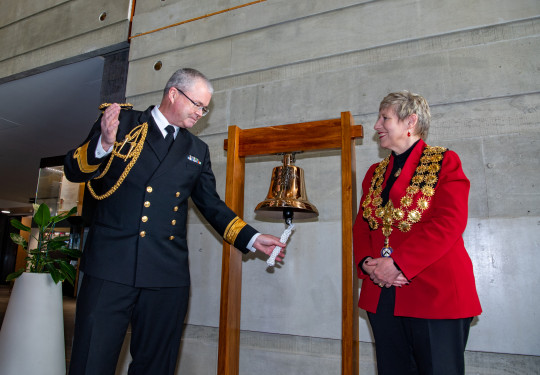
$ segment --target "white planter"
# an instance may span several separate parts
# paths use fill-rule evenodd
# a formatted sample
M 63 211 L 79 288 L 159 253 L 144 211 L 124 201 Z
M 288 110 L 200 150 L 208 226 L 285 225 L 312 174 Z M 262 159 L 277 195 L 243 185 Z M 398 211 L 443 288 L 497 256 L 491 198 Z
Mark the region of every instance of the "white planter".
M 42 375 L 64 375 L 66 371 L 65 358 L 62 291 L 62 283 L 55 284 L 49 274 L 29 273 L 23 273 L 15 282 L 9 301 L 0 332 L 0 374 L 5 375 L 37 374 Z

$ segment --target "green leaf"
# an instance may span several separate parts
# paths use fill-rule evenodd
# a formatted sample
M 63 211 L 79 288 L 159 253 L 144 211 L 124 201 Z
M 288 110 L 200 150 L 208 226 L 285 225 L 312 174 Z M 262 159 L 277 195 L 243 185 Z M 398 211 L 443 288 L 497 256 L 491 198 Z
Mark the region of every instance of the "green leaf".
M 74 279 L 73 279 L 64 273 L 63 280 L 62 280 L 63 282 L 66 281 L 73 286 L 74 286 Z
M 58 236 L 53 238 L 51 241 L 60 241 L 65 242 L 69 241 L 70 236 L 68 235 L 64 235 L 62 236 Z
M 60 250 L 62 253 L 74 258 L 80 258 L 82 255 L 82 251 L 81 251 L 77 249 L 66 248 L 68 247 L 60 249 Z
M 50 210 L 48 206 L 44 203 L 42 203 L 39 207 L 37 211 L 34 215 L 34 220 L 38 226 L 43 227 L 47 226 L 50 222 L 51 217 L 50 214 Z
M 70 211 L 60 214 L 51 218 L 52 223 L 56 223 L 65 219 L 73 215 L 77 212 L 77 208 L 76 207 L 72 207 Z
M 66 277 L 66 279 L 72 286 L 74 283 L 74 281 L 76 273 L 75 268 L 70 264 L 62 260 L 56 262 L 59 264 L 61 270 Z
M 25 249 L 29 248 L 28 247 L 28 243 L 25 238 L 15 233 L 10 233 L 11 240 L 16 244 L 21 246 Z
M 11 225 L 15 228 L 23 231 L 30 232 L 31 230 L 31 228 L 23 224 L 19 221 L 15 219 L 11 219 L 10 221 Z
M 75 268 L 68 262 L 67 262 L 63 260 L 58 260 L 57 262 L 64 273 L 65 273 L 69 276 L 74 279 L 76 274 Z
M 61 276 L 63 276 L 55 266 L 50 263 L 46 263 L 46 268 L 49 272 L 50 273 L 53 280 L 56 284 L 60 281 L 62 281 L 66 278 Z
M 62 248 L 67 246 L 65 242 L 64 241 L 60 241 L 55 238 L 56 239 L 51 240 L 47 242 L 47 248 L 52 251 L 61 249 Z
M 14 272 L 7 275 L 6 280 L 7 281 L 11 281 L 19 277 L 25 270 L 26 269 L 22 268 Z

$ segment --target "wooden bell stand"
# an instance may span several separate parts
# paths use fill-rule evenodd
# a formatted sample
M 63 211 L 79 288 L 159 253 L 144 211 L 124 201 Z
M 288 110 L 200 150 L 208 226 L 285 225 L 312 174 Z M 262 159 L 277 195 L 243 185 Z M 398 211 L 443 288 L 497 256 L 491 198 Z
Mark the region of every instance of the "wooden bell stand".
M 243 130 L 236 126 L 230 126 L 224 147 L 227 152 L 227 169 L 225 203 L 242 218 L 243 214 L 245 169 L 245 156 L 327 149 L 341 149 L 342 223 L 342 375 L 357 375 L 359 370 L 358 354 L 358 284 L 352 249 L 352 226 L 356 213 L 356 188 L 355 139 L 363 136 L 363 129 L 361 125 L 354 126 L 354 121 L 350 112 L 341 112 L 341 118 L 326 120 Z M 242 274 L 242 253 L 224 241 L 222 264 L 220 315 L 219 328 L 218 375 L 239 375 L 240 321 Z

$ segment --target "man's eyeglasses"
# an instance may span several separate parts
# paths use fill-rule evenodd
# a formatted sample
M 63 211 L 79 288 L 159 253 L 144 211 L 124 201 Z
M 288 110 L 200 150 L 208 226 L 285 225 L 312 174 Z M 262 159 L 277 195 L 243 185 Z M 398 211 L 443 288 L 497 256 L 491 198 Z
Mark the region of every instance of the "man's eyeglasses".
M 193 100 L 186 95 L 183 91 L 178 88 L 175 87 L 175 89 L 188 99 L 194 106 L 201 110 L 202 116 L 203 116 L 207 115 L 209 111 L 208 107 L 204 106 L 199 103 L 194 102 Z

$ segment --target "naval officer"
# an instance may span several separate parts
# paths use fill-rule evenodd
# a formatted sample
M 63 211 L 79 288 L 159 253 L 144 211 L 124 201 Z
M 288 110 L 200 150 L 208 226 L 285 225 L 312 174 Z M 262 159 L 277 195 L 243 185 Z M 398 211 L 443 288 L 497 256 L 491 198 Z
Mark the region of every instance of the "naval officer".
M 276 246 L 286 248 L 277 237 L 259 233 L 230 210 L 218 195 L 207 144 L 188 131 L 199 119 L 207 114 L 213 91 L 212 85 L 206 77 L 195 69 L 177 70 L 166 84 L 160 106 L 150 106 L 145 112 L 132 110 L 129 105 L 112 104 L 107 106 L 83 143 L 65 156 L 65 175 L 72 182 L 87 182 L 88 189 L 97 201 L 81 262 L 84 276 L 77 299 L 75 333 L 69 371 L 71 375 L 92 374 L 99 375 L 114 374 L 127 328 L 130 323 L 132 331 L 130 348 L 132 359 L 129 369 L 129 375 L 147 374 L 158 375 L 174 374 L 185 315 L 187 311 L 190 284 L 186 222 L 189 197 L 220 236 L 242 252 L 259 251 L 269 255 Z

